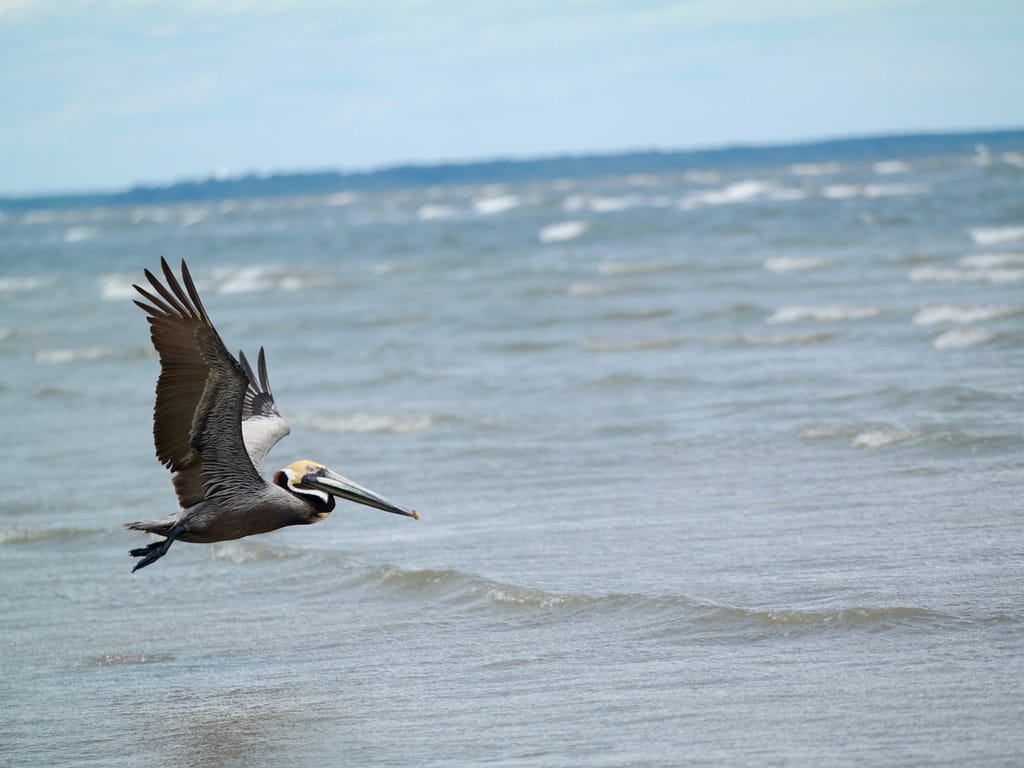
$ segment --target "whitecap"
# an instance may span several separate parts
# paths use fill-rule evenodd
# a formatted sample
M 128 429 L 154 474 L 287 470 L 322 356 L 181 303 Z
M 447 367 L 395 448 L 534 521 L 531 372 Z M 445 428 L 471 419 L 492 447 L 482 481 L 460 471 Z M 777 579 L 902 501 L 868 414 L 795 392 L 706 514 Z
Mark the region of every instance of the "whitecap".
M 793 175 L 800 176 L 813 176 L 832 175 L 840 172 L 841 168 L 840 164 L 836 162 L 826 162 L 824 163 L 809 163 L 795 164 L 790 167 L 790 171 Z
M 1003 226 L 999 227 L 977 227 L 968 229 L 968 233 L 974 242 L 980 245 L 991 245 L 1020 240 L 1024 240 L 1024 226 Z
M 87 226 L 74 226 L 68 228 L 65 232 L 63 238 L 65 243 L 69 244 L 86 241 L 95 238 L 97 234 L 97 230 L 93 227 Z
M 614 197 L 608 196 L 602 197 L 600 196 L 591 198 L 587 204 L 590 210 L 599 213 L 604 213 L 621 211 L 637 205 L 639 201 L 638 197 L 630 195 Z
M 416 217 L 421 221 L 427 221 L 452 218 L 457 215 L 457 210 L 453 207 L 449 205 L 439 204 L 424 204 L 417 210 Z
M 770 182 L 758 180 L 742 180 L 719 189 L 691 193 L 679 202 L 679 207 L 684 210 L 690 210 L 697 207 L 743 203 L 758 199 L 777 189 L 777 185 Z
M 927 266 L 913 269 L 909 273 L 909 279 L 913 282 L 980 282 L 1003 283 L 1024 280 L 1024 269 L 967 269 L 943 268 Z
M 872 306 L 862 307 L 840 306 L 798 306 L 783 307 L 772 313 L 765 322 L 769 324 L 781 324 L 808 320 L 815 321 L 837 321 L 870 319 L 884 314 L 886 310 L 882 307 Z
M 289 418 L 292 422 L 321 432 L 365 434 L 377 433 L 410 434 L 426 430 L 434 423 L 431 416 L 423 414 L 402 415 L 398 414 L 357 412 L 349 414 L 318 413 L 314 414 L 289 414 Z
M 21 219 L 22 223 L 32 225 L 53 223 L 59 220 L 56 212 L 43 210 L 33 210 L 24 214 Z
M 1021 310 L 1005 306 L 965 306 L 943 305 L 931 305 L 923 308 L 917 312 L 912 320 L 913 324 L 923 326 L 941 324 L 966 324 L 985 321 L 1019 314 Z
M 237 294 L 257 292 L 279 289 L 290 291 L 302 290 L 314 282 L 312 275 L 296 270 L 274 265 L 254 265 L 238 268 L 218 268 L 213 271 L 214 291 L 220 294 Z
M 938 350 L 962 349 L 987 343 L 996 338 L 996 334 L 985 330 L 969 328 L 967 329 L 953 329 L 940 334 L 933 340 L 932 346 Z
M 97 281 L 99 285 L 101 296 L 104 300 L 113 301 L 120 301 L 125 299 L 134 298 L 138 296 L 133 286 L 135 280 L 130 276 L 118 273 L 112 273 L 101 276 Z
M 109 357 L 112 353 L 112 348 L 104 346 L 94 346 L 81 348 L 58 348 L 36 351 L 33 356 L 35 362 L 42 364 L 59 364 L 88 361 Z
M 774 257 L 765 260 L 763 267 L 769 271 L 780 273 L 809 270 L 821 268 L 830 265 L 830 260 L 818 257 Z
M 576 220 L 571 220 L 545 226 L 539 231 L 537 237 L 540 242 L 544 243 L 563 242 L 577 238 L 583 234 L 588 230 L 589 226 L 587 222 Z
M 852 446 L 856 448 L 873 449 L 895 444 L 914 438 L 916 433 L 904 428 L 885 425 L 859 432 L 853 439 Z
M 910 165 L 904 161 L 898 160 L 879 161 L 873 165 L 873 172 L 879 175 L 889 175 L 907 173 L 912 170 Z
M 858 186 L 846 184 L 838 184 L 836 185 L 827 185 L 822 191 L 822 196 L 828 199 L 844 199 L 856 197 L 860 195 L 861 191 Z
M 1006 152 L 1001 155 L 1001 159 L 1006 163 L 1020 168 L 1024 168 L 1024 153 L 1018 152 Z
M 209 211 L 205 208 L 189 208 L 183 211 L 180 223 L 182 227 L 190 227 L 201 223 L 207 219 Z
M 586 208 L 588 201 L 588 197 L 581 194 L 573 194 L 566 196 L 562 202 L 562 208 L 567 211 L 578 211 Z
M 46 281 L 41 277 L 0 277 L 0 292 L 10 293 L 33 290 L 44 285 Z
M 1024 267 L 1024 253 L 983 253 L 981 254 L 973 254 L 962 257 L 959 261 L 960 266 L 971 268 L 989 269 L 991 268 L 1021 266 Z
M 497 195 L 480 198 L 473 199 L 473 206 L 477 213 L 484 215 L 493 215 L 502 213 L 516 208 L 522 205 L 522 201 L 520 197 L 516 195 Z

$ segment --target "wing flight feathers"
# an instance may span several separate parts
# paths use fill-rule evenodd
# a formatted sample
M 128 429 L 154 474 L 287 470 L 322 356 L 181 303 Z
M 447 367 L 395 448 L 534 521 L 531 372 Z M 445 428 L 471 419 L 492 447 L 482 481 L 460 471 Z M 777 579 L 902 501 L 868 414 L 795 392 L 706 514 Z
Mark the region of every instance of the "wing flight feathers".
M 187 507 L 215 493 L 227 493 L 231 488 L 263 482 L 248 456 L 243 441 L 241 424 L 243 408 L 250 382 L 250 375 L 228 352 L 207 315 L 186 265 L 182 262 L 184 289 L 165 259 L 160 259 L 166 286 L 148 269 L 145 273 L 153 292 L 136 285 L 136 290 L 151 304 L 135 301 L 148 315 L 153 343 L 160 357 L 161 371 L 158 379 L 154 412 L 154 440 L 158 459 L 175 474 L 174 482 L 181 506 Z

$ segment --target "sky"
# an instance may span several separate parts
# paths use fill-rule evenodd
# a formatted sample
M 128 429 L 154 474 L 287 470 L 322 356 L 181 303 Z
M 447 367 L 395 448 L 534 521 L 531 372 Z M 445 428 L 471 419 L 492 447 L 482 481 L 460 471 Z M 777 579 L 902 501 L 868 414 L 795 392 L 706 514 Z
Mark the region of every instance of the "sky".
M 1019 0 L 514 0 L 176 0 L 0 0 L 0 195 L 117 190 L 136 184 L 229 175 L 316 170 L 364 170 L 393 165 L 641 149 L 686 149 L 923 131 L 1024 127 L 1024 3 Z

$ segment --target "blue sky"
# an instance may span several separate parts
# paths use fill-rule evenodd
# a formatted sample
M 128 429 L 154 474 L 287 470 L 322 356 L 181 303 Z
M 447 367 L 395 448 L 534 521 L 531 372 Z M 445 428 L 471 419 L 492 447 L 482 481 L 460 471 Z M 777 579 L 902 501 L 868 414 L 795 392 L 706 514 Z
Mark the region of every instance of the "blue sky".
M 394 164 L 643 148 L 690 148 L 896 132 L 1024 126 L 1024 4 L 1020 0 L 926 1 L 910 0 L 634 0 L 521 0 L 513 3 L 457 0 L 182 0 L 171 2 L 136 0 L 0 0 L 0 194 L 109 189 L 216 174 L 321 169 L 364 169 Z

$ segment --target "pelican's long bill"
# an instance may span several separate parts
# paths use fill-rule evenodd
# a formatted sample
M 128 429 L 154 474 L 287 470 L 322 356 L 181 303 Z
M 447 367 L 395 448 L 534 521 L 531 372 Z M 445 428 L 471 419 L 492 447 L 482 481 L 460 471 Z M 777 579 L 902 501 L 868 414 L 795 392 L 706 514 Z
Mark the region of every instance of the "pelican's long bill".
M 319 490 L 341 498 L 396 514 L 407 516 L 419 520 L 419 514 L 415 511 L 400 507 L 384 497 L 351 481 L 329 470 L 322 469 L 318 471 L 306 473 L 296 485 L 301 488 Z

